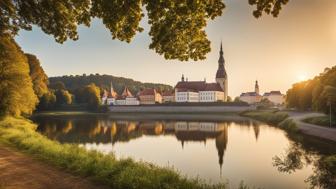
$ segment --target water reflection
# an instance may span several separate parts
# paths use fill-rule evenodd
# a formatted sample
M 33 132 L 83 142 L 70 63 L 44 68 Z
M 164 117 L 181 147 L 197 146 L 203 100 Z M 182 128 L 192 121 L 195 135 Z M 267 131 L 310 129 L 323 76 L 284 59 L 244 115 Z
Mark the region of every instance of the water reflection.
M 286 135 L 283 131 L 248 119 L 229 121 L 191 121 L 151 120 L 116 120 L 111 118 L 94 116 L 90 117 L 75 116 L 67 117 L 38 117 L 33 120 L 39 124 L 38 131 L 50 138 L 65 143 L 76 143 L 81 144 L 90 149 L 96 149 L 107 153 L 112 151 L 121 156 L 125 155 L 141 159 L 165 166 L 167 162 L 188 175 L 214 180 L 216 182 L 226 182 L 226 178 L 232 183 L 238 183 L 243 180 L 253 186 L 264 188 L 305 188 L 312 186 L 323 188 L 334 188 L 336 175 L 332 166 L 336 167 L 336 163 L 331 166 L 326 166 L 329 155 L 336 153 L 335 145 L 329 144 L 320 140 L 299 135 Z
M 169 135 L 173 135 L 181 144 L 181 148 L 184 148 L 184 144 L 187 142 L 201 142 L 206 144 L 207 140 L 214 139 L 218 154 L 218 163 L 222 168 L 224 156 L 228 141 L 228 130 L 229 122 L 221 122 L 217 123 L 213 122 L 195 122 L 179 121 L 175 122 L 163 121 L 123 121 L 91 119 L 90 120 L 84 119 L 54 119 L 53 121 L 47 120 L 39 119 L 40 126 L 38 128 L 39 131 L 51 139 L 57 140 L 63 143 L 112 143 L 112 145 L 118 142 L 126 142 L 140 137 L 144 135 L 150 136 Z M 253 128 L 255 132 L 256 139 L 259 137 L 259 126 L 254 123 Z

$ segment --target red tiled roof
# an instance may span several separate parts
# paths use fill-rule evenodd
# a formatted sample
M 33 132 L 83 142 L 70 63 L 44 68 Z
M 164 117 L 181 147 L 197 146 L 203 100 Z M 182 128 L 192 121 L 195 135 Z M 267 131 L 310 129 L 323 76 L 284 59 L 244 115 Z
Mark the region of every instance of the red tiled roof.
M 131 93 L 127 87 L 126 86 L 122 94 L 123 99 L 124 98 L 129 97 L 133 97 L 132 93 Z
M 173 96 L 174 94 L 174 92 L 172 91 L 164 91 L 162 95 L 163 96 Z
M 205 89 L 202 91 L 223 91 L 221 87 L 218 83 L 208 83 L 207 85 L 206 83 Z
M 108 98 L 115 98 L 119 95 L 113 90 L 109 92 L 108 93 Z
M 193 81 L 183 82 L 181 81 L 180 83 L 179 81 L 175 87 L 175 89 L 176 89 L 181 92 L 190 91 L 198 92 L 199 91 L 223 91 L 219 84 L 217 83 L 207 83 L 204 81 Z
M 155 89 L 147 88 L 149 89 L 145 89 L 141 91 L 140 91 L 138 96 L 149 95 L 155 95 L 157 93 Z

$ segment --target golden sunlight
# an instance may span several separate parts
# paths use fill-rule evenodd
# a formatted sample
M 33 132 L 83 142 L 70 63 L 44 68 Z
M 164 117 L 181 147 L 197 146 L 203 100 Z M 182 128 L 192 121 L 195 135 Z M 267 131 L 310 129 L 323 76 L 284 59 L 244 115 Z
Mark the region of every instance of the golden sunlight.
M 307 75 L 305 73 L 301 73 L 297 75 L 297 80 L 298 82 L 305 81 L 308 79 Z

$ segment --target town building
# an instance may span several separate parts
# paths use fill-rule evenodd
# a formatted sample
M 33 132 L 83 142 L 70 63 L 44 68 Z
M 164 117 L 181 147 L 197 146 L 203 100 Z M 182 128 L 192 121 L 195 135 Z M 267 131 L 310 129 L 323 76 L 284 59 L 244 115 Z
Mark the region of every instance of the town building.
M 140 103 L 138 99 L 132 95 L 132 94 L 127 87 L 125 87 L 123 92 L 121 96 L 117 96 L 119 97 L 116 100 L 116 104 L 114 105 L 121 105 L 119 106 L 128 105 L 139 105 Z
M 102 98 L 102 104 L 105 105 L 114 105 L 116 104 L 116 100 L 118 96 L 118 95 L 114 90 L 112 83 L 111 81 L 110 87 L 110 91 L 108 91 L 104 90 Z
M 259 88 L 258 81 L 256 81 L 255 84 L 255 90 L 254 92 L 250 92 L 242 93 L 239 98 L 241 102 L 242 101 L 245 102 L 249 104 L 254 104 L 258 103 L 262 100 L 262 96 L 259 93 Z
M 142 104 L 146 105 L 151 104 L 162 103 L 162 97 L 160 93 L 155 89 L 148 88 L 143 90 L 138 93 L 138 97 L 140 101 L 140 104 Z
M 175 102 L 208 102 L 227 101 L 228 93 L 228 79 L 227 74 L 225 68 L 225 62 L 223 54 L 222 43 L 220 48 L 218 64 L 218 68 L 216 74 L 216 78 L 215 76 L 216 82 L 214 83 L 208 83 L 204 80 L 205 81 L 188 81 L 188 79 L 185 80 L 184 75 L 182 75 L 181 81 L 176 84 L 175 89 Z
M 285 95 L 284 95 L 279 91 L 272 91 L 270 92 L 264 93 L 263 98 L 266 99 L 267 99 L 275 105 L 281 105 L 285 103 Z
M 264 93 L 264 94 L 262 97 L 259 93 L 259 85 L 257 80 L 255 83 L 255 91 L 253 92 L 242 93 L 239 98 L 240 98 L 240 100 L 248 103 L 249 104 L 254 104 L 258 103 L 262 101 L 262 99 L 266 99 L 268 100 L 275 105 L 280 105 L 284 104 L 285 100 L 285 96 L 279 91 L 273 91 Z
M 162 94 L 162 102 L 165 103 L 174 102 L 175 100 L 175 96 L 173 91 L 164 91 Z

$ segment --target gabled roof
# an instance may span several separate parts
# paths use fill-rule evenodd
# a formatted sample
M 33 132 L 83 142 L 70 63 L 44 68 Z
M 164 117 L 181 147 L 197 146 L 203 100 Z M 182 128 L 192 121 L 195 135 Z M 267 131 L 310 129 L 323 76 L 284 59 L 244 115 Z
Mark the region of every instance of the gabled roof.
M 108 92 L 108 98 L 117 98 L 118 95 L 114 90 L 110 90 L 112 91 Z
M 206 88 L 201 91 L 223 91 L 221 87 L 218 83 L 207 83 L 205 87 Z
M 133 97 L 132 93 L 130 91 L 126 86 L 121 96 L 124 98 L 129 97 Z
M 243 97 L 241 96 L 261 96 L 255 92 L 245 92 L 247 93 L 243 93 L 239 96 Z
M 272 91 L 270 92 L 264 93 L 264 96 L 279 95 L 281 95 L 283 94 L 279 91 Z
M 179 81 L 175 87 L 176 90 L 177 88 L 177 91 L 182 92 L 190 91 L 194 92 L 203 91 L 223 91 L 221 87 L 218 83 L 207 83 L 204 81 L 189 81 L 185 82 L 181 81 L 180 83 Z
M 174 92 L 172 91 L 164 91 L 162 94 L 162 96 L 173 96 L 174 94 Z
M 146 88 L 148 89 L 145 89 L 139 92 L 138 96 L 150 95 L 154 95 L 158 92 L 156 90 L 151 88 Z

